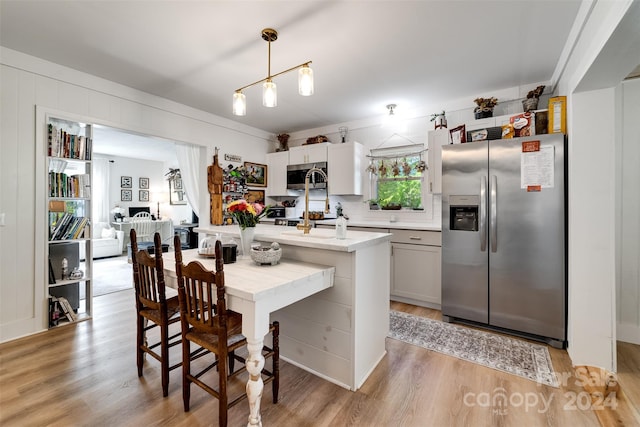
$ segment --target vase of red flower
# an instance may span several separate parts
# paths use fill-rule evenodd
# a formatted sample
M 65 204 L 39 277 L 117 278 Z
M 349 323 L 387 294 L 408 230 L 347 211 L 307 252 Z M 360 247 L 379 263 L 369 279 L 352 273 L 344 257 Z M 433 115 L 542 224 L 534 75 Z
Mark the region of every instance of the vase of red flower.
M 255 227 L 259 222 L 261 218 L 265 216 L 268 211 L 268 206 L 266 207 L 258 203 L 250 203 L 243 199 L 231 202 L 227 206 L 227 211 L 234 219 L 240 227 L 241 245 L 241 254 L 244 258 L 250 255 L 251 244 L 253 241 L 255 231 Z

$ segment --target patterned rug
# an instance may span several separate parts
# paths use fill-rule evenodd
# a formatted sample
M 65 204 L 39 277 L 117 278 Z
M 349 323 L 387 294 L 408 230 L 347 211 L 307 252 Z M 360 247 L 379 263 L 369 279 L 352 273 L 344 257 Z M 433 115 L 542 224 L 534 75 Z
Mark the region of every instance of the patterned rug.
M 390 328 L 389 337 L 441 353 L 525 378 L 543 384 L 555 387 L 559 387 L 548 350 L 545 346 L 482 331 L 391 310 L 390 315 Z

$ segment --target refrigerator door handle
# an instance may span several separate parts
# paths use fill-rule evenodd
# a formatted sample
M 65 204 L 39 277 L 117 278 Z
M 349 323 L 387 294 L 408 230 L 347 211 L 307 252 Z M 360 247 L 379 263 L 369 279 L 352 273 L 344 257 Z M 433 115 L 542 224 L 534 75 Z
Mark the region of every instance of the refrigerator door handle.
M 487 223 L 487 214 L 486 197 L 487 183 L 486 176 L 482 176 L 480 184 L 480 192 L 479 221 L 480 243 L 480 248 L 482 252 L 486 251 L 487 237 L 487 231 L 486 227 Z
M 490 183 L 490 207 L 489 205 L 490 213 L 490 232 L 491 252 L 497 252 L 497 179 L 496 175 L 492 175 Z

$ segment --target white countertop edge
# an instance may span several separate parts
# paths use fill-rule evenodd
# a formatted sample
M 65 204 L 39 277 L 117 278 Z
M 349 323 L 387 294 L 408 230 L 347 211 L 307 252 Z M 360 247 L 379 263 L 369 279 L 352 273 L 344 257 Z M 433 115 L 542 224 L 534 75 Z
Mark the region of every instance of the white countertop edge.
M 268 242 L 276 242 L 287 245 L 345 252 L 353 252 L 359 249 L 390 241 L 392 236 L 390 233 L 382 233 L 347 230 L 347 239 L 339 239 L 335 238 L 335 231 L 330 229 L 321 229 L 315 228 L 311 230 L 309 235 L 305 236 L 294 227 L 259 224 L 256 228 L 254 236 L 254 240 Z M 219 233 L 233 236 L 239 238 L 240 234 L 240 230 L 238 226 L 232 225 L 230 226 L 218 226 L 200 227 L 194 228 L 195 232 L 207 234 L 212 234 Z
M 364 220 L 359 220 L 351 219 L 347 221 L 347 227 L 351 226 L 358 227 L 384 228 L 393 229 L 417 230 L 428 231 L 434 231 L 441 232 L 441 221 L 419 222 L 395 221 L 394 222 L 388 221 Z M 315 224 L 330 225 L 335 225 L 335 220 L 317 220 Z

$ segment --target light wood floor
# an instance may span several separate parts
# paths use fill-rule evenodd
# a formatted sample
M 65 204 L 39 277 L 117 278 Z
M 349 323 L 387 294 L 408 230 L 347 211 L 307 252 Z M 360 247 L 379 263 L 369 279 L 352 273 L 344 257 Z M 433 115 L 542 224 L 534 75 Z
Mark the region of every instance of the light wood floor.
M 599 426 L 595 413 L 579 408 L 585 400 L 571 399 L 583 391 L 572 377 L 559 389 L 538 385 L 534 382 L 387 338 L 387 354 L 360 390 L 352 393 L 285 362 L 281 363 L 280 402 L 275 405 L 271 403 L 271 387 L 266 386 L 262 402 L 263 426 L 587 426 Z M 138 378 L 135 363 L 135 331 L 133 291 L 123 291 L 95 298 L 95 317 L 91 320 L 0 345 L 0 425 L 5 426 L 212 426 L 217 424 L 217 401 L 192 385 L 191 412 L 183 413 L 180 370 L 172 371 L 168 398 L 162 398 L 158 362 L 147 359 L 143 378 Z M 637 348 L 624 348 L 620 358 L 630 381 L 636 381 L 640 371 Z M 550 349 L 555 371 L 572 373 L 570 359 L 565 351 Z M 245 426 L 249 407 L 243 402 L 229 411 L 230 426 Z M 392 308 L 437 319 L 441 316 L 438 311 L 392 302 Z M 506 407 L 494 404 L 501 393 L 507 397 Z

